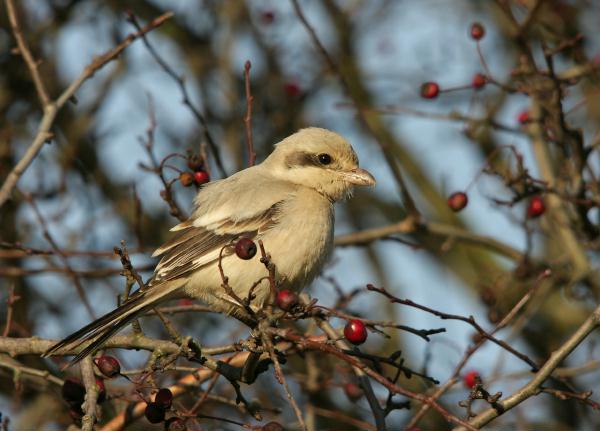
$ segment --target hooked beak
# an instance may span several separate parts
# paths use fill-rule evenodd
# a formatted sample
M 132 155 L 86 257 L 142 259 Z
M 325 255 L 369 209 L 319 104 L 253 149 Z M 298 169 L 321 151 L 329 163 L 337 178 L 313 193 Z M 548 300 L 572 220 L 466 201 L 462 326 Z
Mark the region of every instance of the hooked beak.
M 349 171 L 342 172 L 342 175 L 345 181 L 355 185 L 366 186 L 372 186 L 376 184 L 376 179 L 366 170 L 361 168 L 357 168 Z

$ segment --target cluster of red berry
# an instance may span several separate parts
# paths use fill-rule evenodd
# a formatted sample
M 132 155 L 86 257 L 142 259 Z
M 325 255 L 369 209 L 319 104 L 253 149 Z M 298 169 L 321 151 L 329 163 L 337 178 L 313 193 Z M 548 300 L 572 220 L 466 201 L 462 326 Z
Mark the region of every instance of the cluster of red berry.
M 191 171 L 185 171 L 180 173 L 179 178 L 180 183 L 185 187 L 189 187 L 193 184 L 199 186 L 209 182 L 210 178 L 209 174 L 206 170 L 204 162 L 201 158 L 195 155 L 189 155 L 187 159 L 187 165 Z
M 151 423 L 155 424 L 165 422 L 165 427 L 166 430 L 173 431 L 186 430 L 185 423 L 183 419 L 176 417 L 169 418 L 166 422 L 165 421 L 166 412 L 172 407 L 173 395 L 170 389 L 166 388 L 160 388 L 156 394 L 155 393 L 154 401 L 147 403 L 144 413 L 147 420 Z
M 161 388 L 157 392 L 153 401 L 148 403 L 145 409 L 145 417 L 151 423 L 159 423 L 165 421 L 166 411 L 172 406 L 173 395 L 170 389 L 166 388 Z M 94 362 L 101 374 L 108 378 L 116 377 L 121 374 L 121 369 L 119 361 L 115 358 L 111 356 L 106 355 L 95 358 Z M 172 431 L 182 431 L 186 429 L 184 420 L 180 418 L 174 417 L 165 422 L 165 430 Z
M 438 97 L 441 92 L 443 92 L 438 83 L 431 81 L 422 84 L 420 90 L 421 97 L 428 99 L 434 99 Z M 470 86 L 475 89 L 479 90 L 485 87 L 489 80 L 487 76 L 481 73 L 476 73 L 472 78 Z M 477 41 L 481 40 L 485 34 L 485 29 L 481 23 L 472 23 L 470 31 L 470 36 Z M 447 89 L 445 91 L 449 91 L 452 89 Z

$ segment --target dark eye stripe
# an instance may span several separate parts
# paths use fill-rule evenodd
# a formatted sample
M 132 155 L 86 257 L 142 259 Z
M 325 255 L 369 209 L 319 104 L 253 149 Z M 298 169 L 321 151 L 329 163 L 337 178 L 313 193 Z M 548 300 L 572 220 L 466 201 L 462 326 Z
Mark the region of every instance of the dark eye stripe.
M 288 168 L 308 166 L 316 166 L 320 167 L 324 165 L 319 161 L 319 157 L 317 155 L 305 152 L 300 151 L 289 154 L 285 159 L 285 163 Z

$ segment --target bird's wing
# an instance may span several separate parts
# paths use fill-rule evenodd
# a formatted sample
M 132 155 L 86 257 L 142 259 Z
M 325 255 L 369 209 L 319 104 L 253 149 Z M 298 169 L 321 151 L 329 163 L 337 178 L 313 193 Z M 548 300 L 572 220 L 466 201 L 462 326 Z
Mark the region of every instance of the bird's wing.
M 177 234 L 154 252 L 153 256 L 162 256 L 150 285 L 183 277 L 200 268 L 218 260 L 222 249 L 237 238 L 243 236 L 252 238 L 260 237 L 262 233 L 276 225 L 279 220 L 279 212 L 284 202 L 293 195 L 293 189 L 284 184 L 274 183 L 262 184 L 266 187 L 259 187 L 261 179 L 256 179 L 259 183 L 247 184 L 245 178 L 239 181 L 233 176 L 201 191 L 196 202 L 197 208 L 190 219 L 172 228 Z M 231 255 L 232 248 L 223 250 L 223 256 Z

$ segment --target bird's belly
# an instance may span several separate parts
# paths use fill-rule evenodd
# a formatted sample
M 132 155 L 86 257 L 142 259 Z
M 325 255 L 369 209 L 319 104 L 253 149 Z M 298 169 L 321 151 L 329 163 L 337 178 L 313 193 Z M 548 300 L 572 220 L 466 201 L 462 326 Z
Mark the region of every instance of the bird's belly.
M 333 243 L 333 210 L 327 201 L 324 206 L 309 211 L 303 207 L 290 208 L 285 212 L 294 216 L 281 219 L 275 226 L 261 234 L 258 239 L 262 240 L 266 253 L 270 255 L 276 271 L 276 283 L 281 288 L 299 291 L 312 281 L 318 274 L 330 254 Z M 222 271 L 234 293 L 242 299 L 246 299 L 251 289 L 254 297 L 251 303 L 254 307 L 261 308 L 269 297 L 270 287 L 267 267 L 261 262 L 260 249 L 251 260 L 243 260 L 232 254 L 222 258 Z M 230 296 L 223 287 L 222 277 L 216 263 L 198 272 L 187 286 L 188 294 L 199 297 L 220 311 L 230 312 L 231 305 Z

